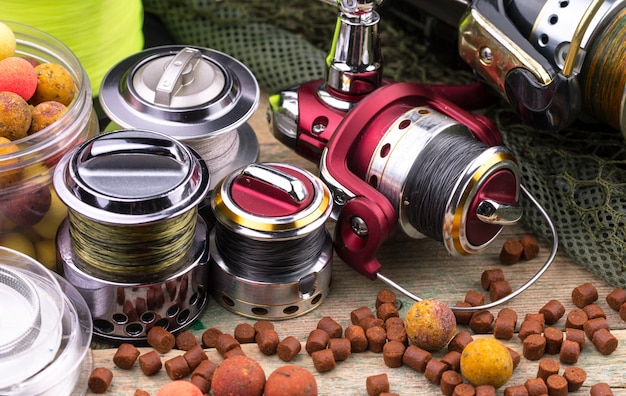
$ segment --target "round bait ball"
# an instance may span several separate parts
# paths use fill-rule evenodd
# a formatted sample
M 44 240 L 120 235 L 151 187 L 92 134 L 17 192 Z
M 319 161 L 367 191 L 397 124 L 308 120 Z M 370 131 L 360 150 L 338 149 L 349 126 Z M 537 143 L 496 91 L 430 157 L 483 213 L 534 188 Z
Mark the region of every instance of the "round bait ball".
M 406 332 L 409 339 L 412 344 L 428 351 L 432 351 L 437 350 L 445 346 L 456 333 L 456 319 L 453 312 L 447 304 L 437 300 L 423 300 L 414 303 L 406 314 L 405 321 Z
M 317 384 L 315 378 L 311 372 L 304 368 L 296 365 L 285 365 L 274 370 L 267 379 L 264 390 L 266 396 L 318 396 Z
M 21 191 L 17 193 L 6 196 L 0 202 L 0 210 L 4 216 L 19 226 L 27 227 L 35 224 L 41 220 L 49 210 L 51 203 L 51 194 L 48 186 L 41 186 L 41 187 L 26 191 Z
M 237 394 L 251 396 L 259 396 L 263 395 L 266 378 L 262 367 L 257 361 L 250 357 L 243 355 L 235 355 L 224 360 L 215 370 L 211 382 L 211 388 L 214 396 L 225 396 Z
M 31 110 L 29 105 L 22 97 L 15 93 L 11 92 L 0 92 L 0 137 L 4 137 L 13 141 L 26 137 L 29 129 L 32 118 Z
M 4 59 L 0 60 L 0 91 L 7 91 L 15 93 L 22 97 L 26 102 L 30 99 L 34 93 L 37 87 L 37 75 L 33 66 L 30 62 L 23 58 L 17 57 L 9 57 Z
M 195 385 L 189 381 L 185 380 L 177 380 L 166 383 L 157 391 L 156 396 L 202 396 L 203 394 L 201 390 Z
M 12 30 L 4 23 L 0 22 L 0 60 L 13 56 L 15 52 L 16 48 L 16 39 L 14 34 Z
M 39 104 L 32 109 L 32 118 L 30 128 L 28 132 L 31 135 L 47 127 L 55 122 L 65 114 L 68 110 L 66 106 L 59 102 L 53 101 L 47 101 Z
M 34 105 L 47 101 L 57 101 L 69 107 L 76 93 L 76 88 L 71 74 L 61 65 L 53 63 L 42 63 L 35 67 L 38 83 L 35 91 L 29 102 Z
M 0 167 L 5 168 L 0 174 L 0 188 L 6 188 L 20 180 L 22 176 L 22 169 L 18 168 L 11 169 L 12 166 L 18 162 L 18 158 L 10 158 L 11 155 L 19 151 L 18 145 L 13 144 L 11 140 L 5 137 L 0 136 Z M 3 114 L 0 111 L 0 126 L 2 123 Z M 0 97 L 3 95 L 0 92 Z
M 470 342 L 463 350 L 460 361 L 460 367 L 462 375 L 474 386 L 485 385 L 491 385 L 497 388 L 501 387 L 508 381 L 512 374 L 513 370 L 513 361 L 507 347 L 498 340 L 493 338 L 479 338 Z

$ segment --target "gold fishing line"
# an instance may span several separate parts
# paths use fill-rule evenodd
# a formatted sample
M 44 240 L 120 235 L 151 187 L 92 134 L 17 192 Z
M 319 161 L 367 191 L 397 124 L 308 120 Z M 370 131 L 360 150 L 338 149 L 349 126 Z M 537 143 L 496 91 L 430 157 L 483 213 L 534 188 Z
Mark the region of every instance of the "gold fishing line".
M 115 225 L 99 223 L 81 215 L 73 210 L 69 210 L 69 232 L 75 254 L 87 265 L 106 272 L 118 274 L 157 273 L 180 261 L 192 246 L 195 234 L 197 211 L 197 207 L 180 215 L 158 222 L 136 225 Z
M 581 73 L 583 84 L 583 104 L 585 112 L 595 116 L 617 129 L 620 129 L 620 109 L 623 105 L 622 100 L 626 86 L 626 38 L 626 8 L 623 8 L 603 30 L 601 34 L 595 39 L 589 51 Z
M 142 50 L 144 44 L 143 29 L 143 6 L 141 0 L 52 0 L 5 0 L 2 5 L 1 19 L 8 20 L 37 28 L 53 36 L 68 46 L 77 57 L 90 78 L 94 98 L 98 95 L 102 78 L 114 65 L 128 56 Z

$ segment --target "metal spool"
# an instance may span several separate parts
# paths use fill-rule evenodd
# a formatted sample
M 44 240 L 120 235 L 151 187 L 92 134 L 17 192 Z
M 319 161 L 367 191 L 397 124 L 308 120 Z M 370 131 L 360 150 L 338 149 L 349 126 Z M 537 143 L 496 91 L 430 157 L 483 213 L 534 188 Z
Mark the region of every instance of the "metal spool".
M 83 295 L 92 313 L 94 334 L 111 341 L 128 341 L 143 342 L 150 327 L 158 325 L 174 332 L 187 327 L 201 312 L 207 301 L 207 226 L 196 208 L 209 191 L 209 171 L 197 153 L 169 136 L 154 132 L 135 130 L 121 130 L 98 136 L 88 141 L 63 158 L 54 174 L 54 186 L 61 200 L 68 206 L 69 216 L 59 228 L 57 239 L 61 270 L 67 280 Z
M 185 143 L 197 151 L 206 162 L 212 177 L 211 188 L 220 180 L 233 171 L 258 160 L 259 150 L 257 137 L 247 122 L 259 105 L 260 91 L 255 77 L 245 65 L 226 54 L 208 48 L 185 46 L 163 46 L 145 50 L 129 57 L 115 65 L 104 78 L 100 92 L 100 102 L 108 117 L 120 127 L 151 130 L 167 134 Z
M 211 293 L 222 306 L 234 312 L 247 317 L 272 320 L 285 319 L 302 315 L 314 309 L 322 303 L 329 291 L 331 277 L 332 241 L 324 225 L 332 210 L 332 201 L 329 189 L 316 177 L 307 171 L 285 164 L 268 163 L 249 165 L 225 178 L 214 190 L 211 202 L 216 224 L 210 235 L 210 265 Z

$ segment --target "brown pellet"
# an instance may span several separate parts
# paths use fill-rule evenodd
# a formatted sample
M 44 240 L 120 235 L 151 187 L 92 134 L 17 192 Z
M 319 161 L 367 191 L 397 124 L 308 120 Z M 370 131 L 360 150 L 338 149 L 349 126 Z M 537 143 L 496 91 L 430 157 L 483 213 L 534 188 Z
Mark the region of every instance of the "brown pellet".
M 105 393 L 108 389 L 112 381 L 113 377 L 113 373 L 110 369 L 103 367 L 96 367 L 91 373 L 88 379 L 88 386 L 90 390 L 94 393 Z
M 217 343 L 217 337 L 223 332 L 219 329 L 215 328 L 208 328 L 202 333 L 201 338 L 202 343 L 205 348 L 215 348 Z
M 588 319 L 586 313 L 582 309 L 576 308 L 570 310 L 567 315 L 566 320 L 566 325 L 565 323 L 566 328 L 583 329 L 584 324 Z
M 164 354 L 170 351 L 175 345 L 175 338 L 173 334 L 164 328 L 160 326 L 154 326 L 148 331 L 146 340 L 148 344 L 160 353 Z
M 455 387 L 460 384 L 463 383 L 463 379 L 460 374 L 456 371 L 452 370 L 447 370 L 442 374 L 440 384 L 440 388 L 443 395 L 448 396 L 452 396 Z
M 518 318 L 518 314 L 517 313 L 514 309 L 510 308 L 503 308 L 498 312 L 497 317 L 507 318 L 517 322 Z
M 609 324 L 606 318 L 598 317 L 600 318 L 589 319 L 583 324 L 583 329 L 585 333 L 589 339 L 593 339 L 593 336 L 595 332 L 601 329 L 609 329 Z
M 378 327 L 384 327 L 384 320 L 383 320 L 379 318 L 371 317 L 367 317 L 363 319 L 362 319 L 358 326 L 362 327 L 365 331 L 371 327 L 377 326 Z
M 518 334 L 518 338 L 523 341 L 526 337 L 532 334 L 543 334 L 544 327 L 542 323 L 536 320 L 529 319 L 525 319 L 521 322 Z
M 368 343 L 368 349 L 372 352 L 376 353 L 380 353 L 383 351 L 383 347 L 386 341 L 386 332 L 384 328 L 379 326 L 374 326 L 367 329 L 365 333 Z
M 535 239 L 530 235 L 525 235 L 520 239 L 520 243 L 521 243 L 523 247 L 522 258 L 526 260 L 531 260 L 537 257 L 539 253 L 539 245 Z
M 626 303 L 623 303 L 620 308 L 618 312 L 620 317 L 623 321 L 626 321 Z
M 489 292 L 490 301 L 495 301 L 505 297 L 512 293 L 512 287 L 510 283 L 506 280 L 502 280 L 493 282 L 492 282 L 490 287 Z
M 497 339 L 507 340 L 511 340 L 515 333 L 515 328 L 516 322 L 510 318 L 506 317 L 497 317 L 494 322 L 493 331 L 494 337 Z
M 296 337 L 292 336 L 288 336 L 279 342 L 276 348 L 276 352 L 278 356 L 282 361 L 289 362 L 295 358 L 301 350 L 302 347 L 300 341 Z
M 478 311 L 473 314 L 468 325 L 471 330 L 477 334 L 487 334 L 492 332 L 492 327 L 494 320 L 494 316 L 490 311 L 486 310 L 481 310 L 483 311 Z
M 330 338 L 339 338 L 343 336 L 343 327 L 335 320 L 328 316 L 324 316 L 318 321 L 317 325 L 317 329 L 323 330 L 327 332 Z
M 194 375 L 196 376 L 191 376 L 190 381 L 193 384 L 200 389 L 203 393 L 204 394 L 209 394 L 209 393 L 211 389 L 211 385 L 209 381 L 208 381 L 204 378 L 198 375 Z
M 203 348 L 198 344 L 196 344 L 188 350 L 182 355 L 190 369 L 193 370 L 199 365 L 201 361 L 209 359 Z
M 178 380 L 183 378 L 187 376 L 191 371 L 185 359 L 182 355 L 178 355 L 165 361 L 164 365 L 167 375 L 173 380 Z
M 384 364 L 388 367 L 393 368 L 401 367 L 404 353 L 406 348 L 404 344 L 398 341 L 388 341 L 383 346 L 383 360 Z
M 448 365 L 449 369 L 457 371 L 460 371 L 460 367 L 461 353 L 456 351 L 450 351 L 443 356 L 442 356 L 440 360 L 446 364 Z
M 375 307 L 377 308 L 381 305 L 385 303 L 390 303 L 394 305 L 397 303 L 397 297 L 394 291 L 393 291 L 389 289 L 382 289 L 378 291 L 375 302 Z
M 509 239 L 504 242 L 501 249 L 499 257 L 501 263 L 507 265 L 511 265 L 517 263 L 520 259 L 523 253 L 524 247 L 520 241 L 518 240 Z
M 507 347 L 513 363 L 513 367 L 514 369 L 518 366 L 521 361 L 521 356 L 518 352 L 513 349 L 509 347 Z
M 276 330 L 272 329 L 264 329 L 257 333 L 256 338 L 256 342 L 261 353 L 267 356 L 270 356 L 275 354 L 277 350 L 277 347 L 280 341 L 279 336 Z
M 548 394 L 548 390 L 547 386 L 545 382 L 542 378 L 530 378 L 525 381 L 524 386 L 526 387 L 529 396 L 539 396 Z
M 565 331 L 565 339 L 568 340 L 574 341 L 578 343 L 582 352 L 583 349 L 585 344 L 585 340 L 586 336 L 583 330 L 582 329 L 572 328 L 566 328 Z
M 496 389 L 493 385 L 485 384 L 484 385 L 480 385 L 475 387 L 475 396 L 496 396 Z
M 368 341 L 365 332 L 363 328 L 357 325 L 349 325 L 344 332 L 345 338 L 349 339 L 351 343 L 351 353 L 358 353 L 366 351 L 368 347 Z
M 606 383 L 601 382 L 593 385 L 590 389 L 590 396 L 613 396 L 614 394 L 611 389 L 610 386 Z
M 565 312 L 565 308 L 561 302 L 555 299 L 554 299 L 547 302 L 547 303 L 538 311 L 544 315 L 545 324 L 549 326 L 555 324 L 560 318 L 564 316 Z
M 562 375 L 556 374 L 552 374 L 547 378 L 546 383 L 548 390 L 549 395 L 554 396 L 567 396 L 568 392 L 568 384 L 566 379 Z
M 464 300 L 464 302 L 468 303 L 472 306 L 476 306 L 483 305 L 485 300 L 485 296 L 481 293 L 477 291 L 473 290 L 468 290 L 465 295 Z
M 532 320 L 541 323 L 542 327 L 545 326 L 545 317 L 543 313 L 539 312 L 535 313 L 529 313 L 525 314 L 524 319 L 525 320 Z
M 606 318 L 606 314 L 602 308 L 599 305 L 595 304 L 589 304 L 582 308 L 585 313 L 587 314 L 588 318 L 589 319 L 602 318 Z
M 389 320 L 387 319 L 385 329 L 386 327 L 387 341 L 398 341 L 406 345 L 408 344 L 408 339 L 405 326 L 402 324 L 398 325 L 396 324 L 392 325 L 388 325 Z
M 350 356 L 351 352 L 351 342 L 346 338 L 330 338 L 328 343 L 328 347 L 333 353 L 335 361 L 344 361 Z
M 537 374 L 537 378 L 542 378 L 545 382 L 549 376 L 553 374 L 558 374 L 560 370 L 560 362 L 555 359 L 551 358 L 542 358 L 539 362 Z
M 505 280 L 504 270 L 500 269 L 487 269 L 482 272 L 481 277 L 481 286 L 485 291 L 489 291 L 490 286 L 492 282 L 498 281 Z
M 330 337 L 326 331 L 319 329 L 313 329 L 309 334 L 305 344 L 305 348 L 306 352 L 310 355 L 314 352 L 320 350 L 326 349 Z
M 113 363 L 118 367 L 122 369 L 131 369 L 141 352 L 132 344 L 128 343 L 121 343 L 118 347 L 113 357 Z
M 605 299 L 610 308 L 611 308 L 615 311 L 619 311 L 622 304 L 626 303 L 626 289 L 620 288 L 616 288 L 608 294 Z
M 240 347 L 240 343 L 235 339 L 233 335 L 227 333 L 223 333 L 218 335 L 216 341 L 215 349 L 223 356 L 228 351 L 235 348 Z
M 254 343 L 256 339 L 256 330 L 252 324 L 246 323 L 239 323 L 235 328 L 233 332 L 234 338 L 241 344 Z
M 359 325 L 364 318 L 373 318 L 375 317 L 374 313 L 370 308 L 366 306 L 362 306 L 350 312 L 351 323 L 355 325 Z
M 217 367 L 217 364 L 207 359 L 208 360 L 202 360 L 198 366 L 192 371 L 191 376 L 192 377 L 196 376 L 200 376 L 205 379 L 210 383 L 213 377 L 214 372 Z
M 432 353 L 414 345 L 409 345 L 406 349 L 403 356 L 403 364 L 419 372 L 424 373 L 426 369 L 427 364 L 432 358 Z
M 424 373 L 425 378 L 434 383 L 439 385 L 441 381 L 441 377 L 443 373 L 448 370 L 448 366 L 446 364 L 435 358 L 431 358 L 426 365 Z
M 399 326 L 404 327 L 404 321 L 401 317 L 397 316 L 399 317 L 390 317 L 384 321 L 384 327 L 386 328 L 395 326 Z
M 380 305 L 379 305 L 377 309 L 376 310 L 376 316 L 384 321 L 392 317 L 399 317 L 399 312 L 395 305 L 391 303 L 384 303 Z
M 257 320 L 253 325 L 254 328 L 257 333 L 265 329 L 274 329 L 275 327 L 273 323 L 267 320 Z
M 534 361 L 539 360 L 544 355 L 545 351 L 546 344 L 546 340 L 543 335 L 539 334 L 531 334 L 524 338 L 523 343 L 523 350 L 522 354 L 526 359 Z
M 464 383 L 457 385 L 454 389 L 452 396 L 475 396 L 476 393 L 473 385 L 467 383 Z
M 525 386 L 523 385 L 511 385 L 513 386 L 509 386 L 504 389 L 504 396 L 528 396 L 528 392 Z
M 571 295 L 572 301 L 576 307 L 581 308 L 581 309 L 586 306 L 597 301 L 598 297 L 598 292 L 595 286 L 588 282 L 575 287 L 572 291 Z
M 150 376 L 158 372 L 162 368 L 162 364 L 161 359 L 159 354 L 156 350 L 152 350 L 143 354 L 139 356 L 138 360 L 140 367 L 145 376 Z
M 543 335 L 546 341 L 545 353 L 552 355 L 559 354 L 563 340 L 563 332 L 560 330 L 553 327 L 545 327 Z
M 246 355 L 241 346 L 237 346 L 227 351 L 222 355 L 224 359 L 224 360 L 230 357 L 235 356 L 244 356 Z
M 390 383 L 388 377 L 386 373 L 383 373 L 375 375 L 369 376 L 366 379 L 366 388 L 368 396 L 378 396 L 382 393 L 389 392 L 390 388 Z
M 336 362 L 334 358 L 333 352 L 329 349 L 323 349 L 321 350 L 317 350 L 311 353 L 312 360 L 315 368 L 320 373 L 329 371 L 333 370 L 336 366 Z
M 456 320 L 457 324 L 464 325 L 470 324 L 469 323 L 469 322 L 474 312 L 472 311 L 467 311 L 455 310 L 454 312 L 453 310 Z M 455 304 L 456 307 L 472 307 L 472 305 L 464 301 L 457 301 Z
M 473 339 L 472 335 L 468 331 L 462 330 L 457 332 L 449 342 L 447 346 L 448 351 L 456 351 L 462 353 L 463 350 Z
M 559 354 L 559 360 L 563 363 L 573 364 L 577 362 L 580 354 L 580 347 L 578 343 L 574 341 L 564 340 L 561 346 Z
M 608 355 L 614 352 L 618 345 L 618 341 L 616 337 L 612 334 L 608 328 L 602 328 L 593 333 L 592 343 L 600 353 L 604 355 Z
M 175 336 L 175 345 L 177 349 L 185 351 L 189 350 L 192 347 L 197 344 L 197 340 L 195 335 L 189 331 L 184 331 Z
M 582 386 L 587 377 L 585 370 L 580 367 L 576 366 L 567 366 L 564 370 L 562 376 L 567 380 L 568 386 L 568 391 L 573 392 L 578 391 Z

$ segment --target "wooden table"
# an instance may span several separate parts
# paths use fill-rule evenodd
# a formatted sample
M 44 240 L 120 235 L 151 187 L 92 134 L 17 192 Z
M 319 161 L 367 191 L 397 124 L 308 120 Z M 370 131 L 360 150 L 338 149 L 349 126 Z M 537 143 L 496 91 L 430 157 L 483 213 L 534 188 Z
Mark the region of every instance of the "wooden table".
M 471 257 L 455 258 L 450 256 L 442 245 L 429 239 L 412 240 L 399 232 L 380 249 L 378 257 L 383 265 L 383 274 L 424 298 L 436 298 L 452 304 L 464 298 L 466 292 L 471 289 L 481 291 L 480 276 L 485 269 L 502 268 L 508 281 L 516 288 L 527 281 L 540 267 L 549 253 L 551 243 L 541 240 L 540 256 L 531 262 L 520 262 L 511 266 L 501 266 L 498 256 L 503 242 L 509 238 L 516 238 L 532 232 L 520 226 L 507 228 L 483 253 Z M 626 323 L 607 305 L 605 298 L 614 288 L 562 254 L 558 254 L 550 268 L 534 285 L 508 303 L 491 310 L 494 315 L 503 307 L 514 308 L 522 319 L 524 314 L 536 312 L 551 299 L 559 299 L 565 306 L 568 313 L 574 306 L 571 300 L 572 288 L 589 281 L 598 288 L 599 298 L 598 303 L 605 311 L 613 334 L 619 339 L 620 344 L 615 352 L 607 356 L 599 354 L 588 339 L 576 365 L 585 369 L 588 377 L 582 389 L 572 394 L 588 396 L 590 386 L 598 382 L 606 382 L 611 386 L 615 395 L 626 395 Z M 382 355 L 369 352 L 353 354 L 345 361 L 339 362 L 334 370 L 324 373 L 317 373 L 309 356 L 303 350 L 292 363 L 300 365 L 310 370 L 316 377 L 320 395 L 366 395 L 366 377 L 382 373 L 388 374 L 392 391 L 403 395 L 441 395 L 440 388 L 425 378 L 423 374 L 406 367 L 389 368 L 384 365 Z M 275 322 L 275 327 L 281 338 L 291 335 L 298 337 L 304 345 L 308 334 L 322 317 L 330 316 L 345 327 L 350 324 L 350 311 L 362 306 L 374 307 L 376 293 L 388 285 L 378 281 L 372 281 L 360 275 L 336 257 L 333 262 L 333 279 L 330 293 L 323 304 L 315 310 L 301 317 Z M 154 395 L 164 383 L 170 381 L 164 370 L 151 377 L 144 376 L 137 364 L 130 370 L 122 370 L 115 367 L 111 360 L 116 349 L 92 349 L 93 367 L 108 367 L 114 372 L 114 378 L 106 395 L 131 396 L 138 387 Z M 317 173 L 317 165 L 300 158 L 271 135 L 266 119 L 267 95 L 262 95 L 261 104 L 249 123 L 257 133 L 261 147 L 260 161 L 284 162 L 296 165 Z M 211 300 L 198 325 L 191 330 L 200 338 L 204 328 L 215 327 L 231 334 L 238 323 L 255 321 L 232 313 Z M 522 359 L 506 386 L 523 384 L 526 379 L 536 377 L 538 362 Z M 244 352 L 260 361 L 267 377 L 276 367 L 286 364 L 277 357 L 262 355 L 255 344 L 243 344 Z M 405 314 L 413 301 L 398 293 L 398 299 L 402 302 L 401 317 Z M 522 354 L 522 343 L 515 336 L 507 345 Z M 215 350 L 206 349 L 209 358 L 218 364 L 222 359 Z M 175 350 L 162 356 L 164 361 L 183 352 Z M 565 318 L 561 318 L 555 327 L 564 329 Z M 435 357 L 441 357 L 445 351 L 435 352 Z M 498 394 L 503 395 L 503 388 L 499 389 Z M 459 330 L 468 329 L 464 326 L 459 326 Z M 334 224 L 328 224 L 331 231 Z

